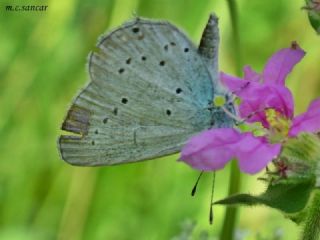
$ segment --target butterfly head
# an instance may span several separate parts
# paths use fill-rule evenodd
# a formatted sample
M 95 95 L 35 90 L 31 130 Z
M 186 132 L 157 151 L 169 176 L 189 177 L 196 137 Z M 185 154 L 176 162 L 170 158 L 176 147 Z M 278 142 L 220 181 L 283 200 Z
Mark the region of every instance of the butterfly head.
M 235 121 L 233 117 L 232 117 L 235 113 L 234 104 L 233 100 L 231 100 L 228 94 L 220 94 L 215 96 L 211 104 L 210 105 L 209 109 L 211 112 L 211 127 L 218 128 L 227 127 L 231 127 L 233 126 Z

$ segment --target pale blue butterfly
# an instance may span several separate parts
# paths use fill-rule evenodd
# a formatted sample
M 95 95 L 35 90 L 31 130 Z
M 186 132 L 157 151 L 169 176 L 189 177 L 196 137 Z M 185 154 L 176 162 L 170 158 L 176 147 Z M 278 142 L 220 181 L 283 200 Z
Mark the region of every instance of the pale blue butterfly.
M 189 137 L 205 129 L 216 127 L 230 127 L 234 121 L 219 107 L 213 105 L 214 98 L 218 96 L 227 96 L 227 92 L 218 81 L 218 51 L 219 43 L 218 18 L 212 13 L 204 30 L 199 47 L 195 47 L 191 42 L 178 28 L 167 22 L 137 18 L 133 21 L 126 23 L 112 32 L 100 38 L 97 44 L 98 52 L 90 52 L 88 60 L 88 69 L 91 81 L 80 93 L 73 102 L 62 125 L 62 129 L 77 134 L 60 136 L 58 144 L 62 159 L 73 165 L 93 166 L 98 165 L 110 165 L 152 159 L 178 152 L 185 143 Z M 228 103 L 227 109 L 233 111 L 232 103 Z

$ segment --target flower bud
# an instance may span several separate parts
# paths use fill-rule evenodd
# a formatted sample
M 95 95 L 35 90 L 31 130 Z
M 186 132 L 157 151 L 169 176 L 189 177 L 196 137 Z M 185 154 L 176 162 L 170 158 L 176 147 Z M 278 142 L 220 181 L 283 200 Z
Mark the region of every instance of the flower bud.
M 293 180 L 310 179 L 318 179 L 320 184 L 320 173 L 319 169 L 320 161 L 320 140 L 318 136 L 314 134 L 306 133 L 302 133 L 294 138 L 289 138 L 283 145 L 282 152 L 274 162 L 277 174 L 279 178 L 285 178 Z
M 307 10 L 309 19 L 311 25 L 319 35 L 320 33 L 320 0 L 306 0 L 306 6 L 303 7 L 303 9 Z

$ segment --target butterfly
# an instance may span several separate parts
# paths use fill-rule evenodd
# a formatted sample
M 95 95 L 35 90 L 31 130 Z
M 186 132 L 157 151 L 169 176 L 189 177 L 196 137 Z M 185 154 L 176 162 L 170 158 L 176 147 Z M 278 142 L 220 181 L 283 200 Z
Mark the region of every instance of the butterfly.
M 168 22 L 137 18 L 126 23 L 98 39 L 97 50 L 89 53 L 87 66 L 90 80 L 88 84 L 76 97 L 67 113 L 61 128 L 70 133 L 59 137 L 58 146 L 62 159 L 73 165 L 88 166 L 112 165 L 152 159 L 178 152 L 190 137 L 203 130 L 216 127 L 228 127 L 233 124 L 233 120 L 220 108 L 213 104 L 214 98 L 218 96 L 228 97 L 227 92 L 219 82 L 218 65 L 219 32 L 218 27 L 218 19 L 215 14 L 211 14 L 203 32 L 199 47 L 195 46 L 178 28 Z M 229 102 L 227 108 L 233 110 L 233 104 Z

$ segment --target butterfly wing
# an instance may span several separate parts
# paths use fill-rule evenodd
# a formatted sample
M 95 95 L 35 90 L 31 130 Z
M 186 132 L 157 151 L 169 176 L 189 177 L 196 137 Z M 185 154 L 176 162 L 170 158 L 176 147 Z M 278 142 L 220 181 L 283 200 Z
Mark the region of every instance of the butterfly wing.
M 71 135 L 62 135 L 59 139 L 59 148 L 62 158 L 70 164 L 79 165 L 110 165 L 150 159 L 174 153 L 180 150 L 187 139 L 192 135 L 212 125 L 211 113 L 208 107 L 211 103 L 213 98 L 213 91 L 212 78 L 208 69 L 197 49 L 188 39 L 185 35 L 172 25 L 166 22 L 138 19 L 127 23 L 100 39 L 97 45 L 99 51 L 90 53 L 88 61 L 88 68 L 91 81 L 80 93 L 75 99 L 61 128 L 75 134 Z

